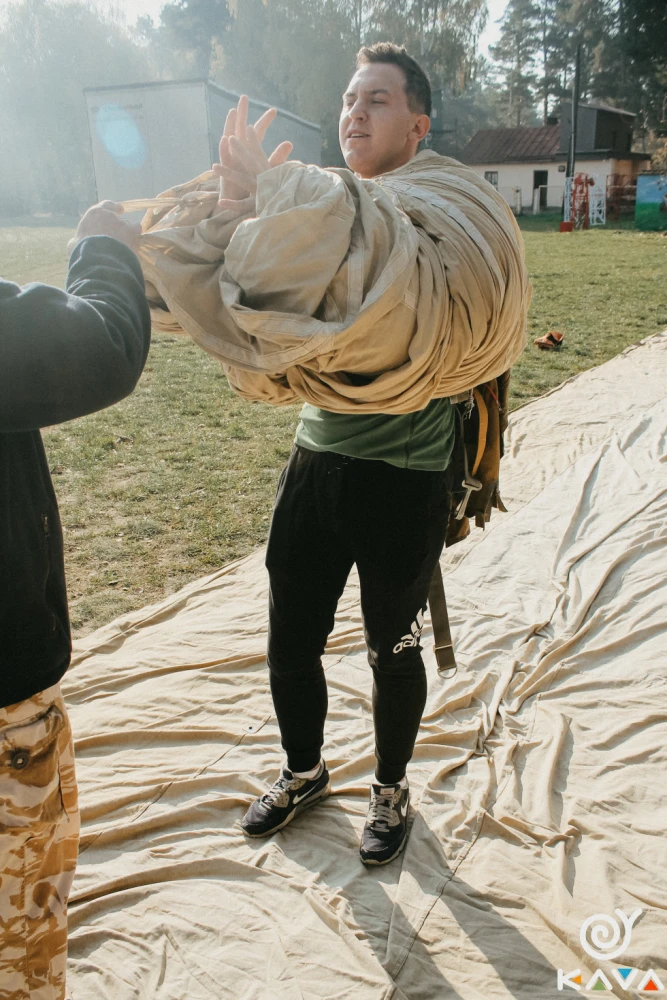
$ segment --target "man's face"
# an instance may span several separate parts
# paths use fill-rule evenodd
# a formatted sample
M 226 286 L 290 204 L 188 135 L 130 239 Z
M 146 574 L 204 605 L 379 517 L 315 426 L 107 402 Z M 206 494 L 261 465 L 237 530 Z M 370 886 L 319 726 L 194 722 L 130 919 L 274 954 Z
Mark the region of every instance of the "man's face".
M 427 134 L 430 123 L 427 116 L 410 110 L 405 89 L 405 74 L 399 66 L 388 63 L 366 63 L 355 72 L 344 96 L 339 125 L 340 144 L 347 166 L 362 178 L 371 178 L 399 167 L 406 163 L 415 155 L 420 140 Z

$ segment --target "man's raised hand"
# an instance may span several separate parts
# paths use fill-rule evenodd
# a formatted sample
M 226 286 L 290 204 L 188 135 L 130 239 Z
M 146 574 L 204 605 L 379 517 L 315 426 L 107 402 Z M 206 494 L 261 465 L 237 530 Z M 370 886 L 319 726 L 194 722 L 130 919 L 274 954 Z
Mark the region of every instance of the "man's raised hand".
M 282 142 L 268 158 L 261 147 L 266 131 L 277 115 L 276 109 L 268 109 L 254 125 L 247 125 L 248 99 L 244 94 L 239 101 L 238 107 L 229 112 L 219 147 L 220 163 L 213 166 L 214 173 L 220 177 L 220 199 L 218 203 L 218 211 L 229 209 L 242 212 L 252 211 L 254 207 L 258 175 L 286 161 L 293 147 L 291 142 Z

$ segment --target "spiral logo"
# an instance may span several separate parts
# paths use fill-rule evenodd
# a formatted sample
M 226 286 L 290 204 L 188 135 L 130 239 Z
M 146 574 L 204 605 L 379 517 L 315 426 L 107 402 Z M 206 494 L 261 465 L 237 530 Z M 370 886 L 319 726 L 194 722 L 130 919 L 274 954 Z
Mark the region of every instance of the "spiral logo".
M 622 923 L 607 914 L 596 914 L 585 920 L 581 927 L 580 934 L 580 939 L 582 946 L 588 955 L 597 960 L 613 960 L 622 954 L 630 944 L 632 928 L 637 919 L 643 911 L 640 907 L 627 916 L 621 909 L 616 909 L 615 913 Z

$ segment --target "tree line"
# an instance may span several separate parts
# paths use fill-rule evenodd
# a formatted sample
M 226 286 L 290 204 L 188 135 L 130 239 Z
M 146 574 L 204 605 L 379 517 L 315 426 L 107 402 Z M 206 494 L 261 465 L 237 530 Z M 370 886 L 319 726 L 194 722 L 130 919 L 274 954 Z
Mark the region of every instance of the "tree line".
M 537 116 L 544 124 L 552 113 L 556 113 L 562 101 L 571 97 L 577 46 L 581 47 L 581 98 L 597 99 L 637 114 L 636 124 L 641 140 L 652 142 L 667 129 L 667 6 L 664 0 L 509 0 L 502 22 L 500 39 L 491 51 L 502 87 L 499 97 L 507 124 L 520 125 L 534 122 Z
M 278 105 L 322 126 L 324 164 L 341 164 L 336 130 L 341 98 L 360 46 L 383 38 L 404 44 L 429 73 L 434 89 L 433 143 L 442 152 L 455 156 L 479 127 L 539 124 L 558 112 L 560 102 L 570 99 L 576 46 L 583 45 L 582 97 L 601 99 L 637 113 L 642 142 L 659 146 L 667 109 L 667 16 L 663 0 L 510 0 L 500 25 L 500 37 L 488 61 L 479 52 L 479 40 L 488 19 L 486 0 L 171 0 L 165 3 L 157 21 L 144 17 L 129 27 L 118 13 L 100 11 L 83 0 L 15 0 L 4 8 L 0 29 L 0 215 L 46 212 L 77 214 L 95 195 L 83 88 L 158 80 L 209 77 L 226 87 Z

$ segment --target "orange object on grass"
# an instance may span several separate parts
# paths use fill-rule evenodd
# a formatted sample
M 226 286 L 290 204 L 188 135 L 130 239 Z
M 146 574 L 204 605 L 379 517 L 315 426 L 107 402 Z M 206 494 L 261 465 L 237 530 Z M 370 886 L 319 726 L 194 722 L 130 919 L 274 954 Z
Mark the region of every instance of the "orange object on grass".
M 549 331 L 547 334 L 534 340 L 534 344 L 543 350 L 553 350 L 561 347 L 564 339 L 564 335 L 557 331 Z

